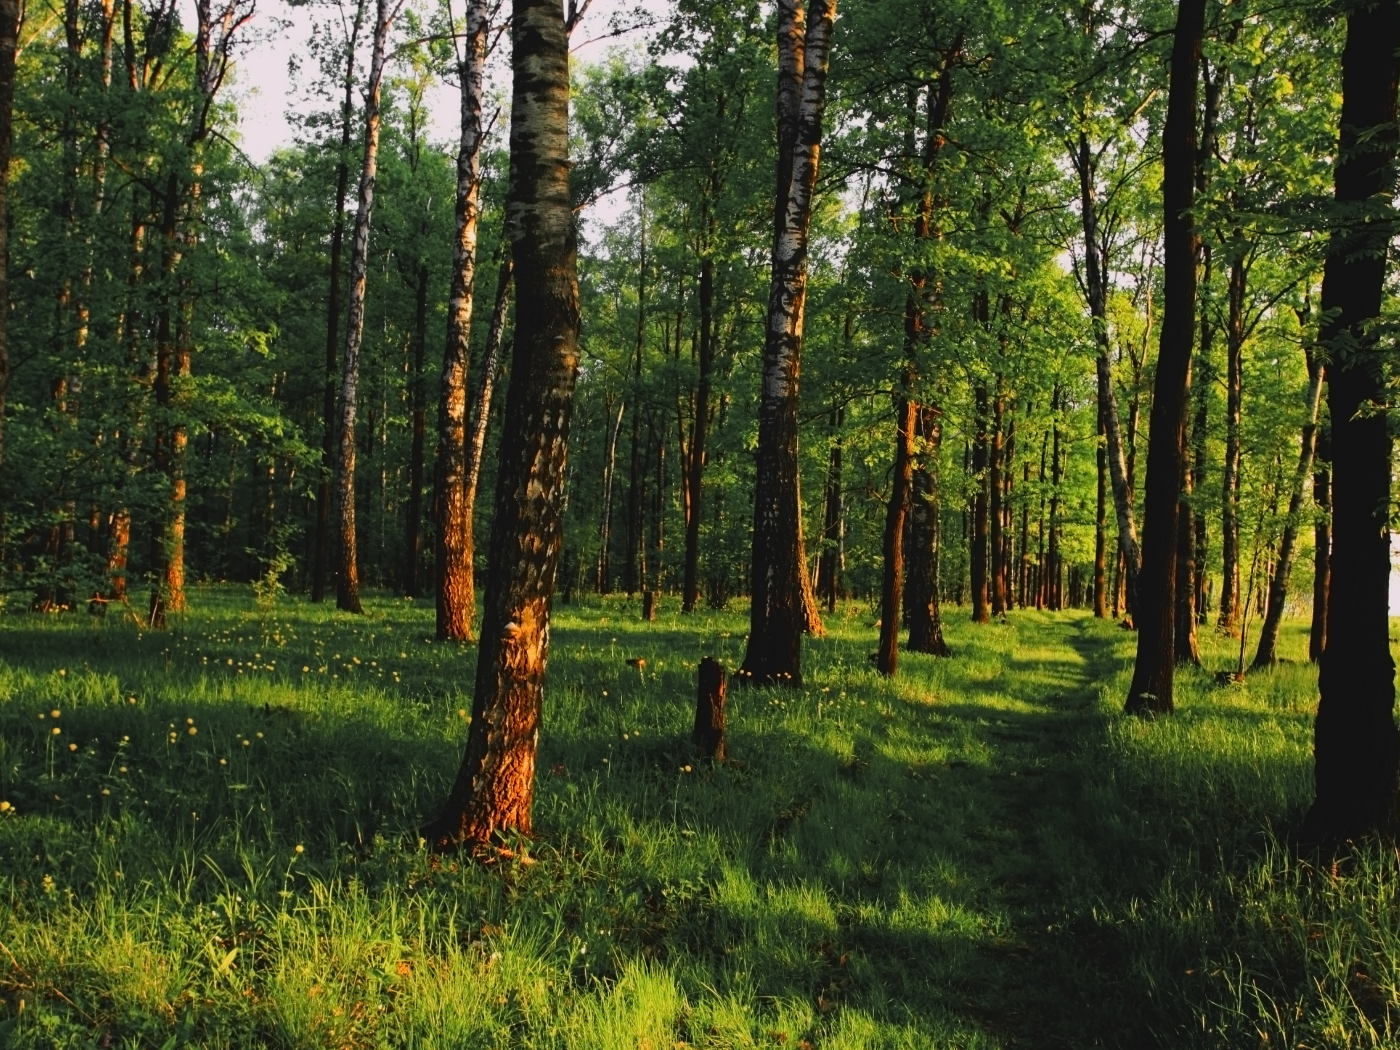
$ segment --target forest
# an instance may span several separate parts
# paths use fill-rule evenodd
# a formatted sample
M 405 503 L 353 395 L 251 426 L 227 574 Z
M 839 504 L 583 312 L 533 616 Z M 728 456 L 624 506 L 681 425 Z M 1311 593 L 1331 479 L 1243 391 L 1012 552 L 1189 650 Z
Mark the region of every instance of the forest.
M 633 6 L 573 0 L 0 0 L 0 953 L 0 1047 L 336 1046 L 723 1047 L 1395 1046 L 1400 1037 L 1400 805 L 1390 604 L 1393 357 L 1400 25 L 1398 0 L 1086 0 L 670 0 Z M 290 138 L 264 159 L 249 156 L 240 130 L 259 118 L 254 54 L 295 24 L 310 30 L 291 62 Z M 457 126 L 440 136 L 445 92 Z

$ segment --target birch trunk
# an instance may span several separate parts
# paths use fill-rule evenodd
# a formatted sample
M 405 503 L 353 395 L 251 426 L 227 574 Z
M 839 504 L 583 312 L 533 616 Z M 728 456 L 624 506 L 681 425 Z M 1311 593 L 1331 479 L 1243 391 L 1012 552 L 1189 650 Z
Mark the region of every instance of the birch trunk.
M 761 393 L 751 572 L 751 626 L 740 681 L 801 687 L 801 635 L 809 628 L 815 605 L 805 564 L 798 464 L 798 417 L 800 361 L 804 331 L 808 236 L 820 154 L 826 79 L 836 0 L 812 0 L 806 26 L 800 0 L 779 0 L 779 178 Z
M 359 592 L 358 540 L 356 525 L 356 425 L 359 366 L 364 327 L 369 241 L 377 171 L 377 155 L 381 120 L 380 103 L 383 74 L 387 55 L 389 32 L 402 0 L 377 0 L 371 64 L 366 91 L 364 146 L 356 217 L 352 236 L 347 326 L 341 365 L 341 384 L 338 404 L 339 426 L 337 462 L 337 501 L 336 505 L 338 550 L 337 607 L 356 614 L 363 613 Z
M 514 351 L 500 452 L 495 512 L 492 519 L 491 554 L 470 731 L 464 761 L 442 814 L 424 831 L 435 849 L 492 842 L 509 830 L 529 836 L 537 745 L 549 644 L 550 607 L 560 557 L 567 443 L 578 362 L 579 315 L 575 224 L 569 186 L 568 125 L 569 85 L 568 38 L 561 6 L 552 0 L 514 0 L 512 26 L 514 75 L 507 212 L 519 294 Z
M 460 66 L 460 139 L 457 159 L 456 232 L 439 411 L 436 501 L 436 637 L 462 643 L 472 638 L 475 613 L 472 507 L 468 499 L 468 394 L 481 175 L 480 156 L 484 132 L 482 117 L 486 47 L 490 10 L 487 0 L 468 0 L 466 34 Z

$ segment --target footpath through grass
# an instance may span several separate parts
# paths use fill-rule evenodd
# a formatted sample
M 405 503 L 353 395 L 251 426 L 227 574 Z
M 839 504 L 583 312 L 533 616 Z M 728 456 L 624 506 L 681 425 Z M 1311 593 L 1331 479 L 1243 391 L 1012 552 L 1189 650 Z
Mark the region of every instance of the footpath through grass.
M 1015 613 L 1010 624 L 976 628 L 950 610 L 951 660 L 905 655 L 892 683 L 871 672 L 872 617 L 852 604 L 806 649 L 807 689 L 731 693 L 729 766 L 697 763 L 687 745 L 697 660 L 712 654 L 733 668 L 743 650 L 744 618 L 712 613 L 642 625 L 622 600 L 562 608 L 556 618 L 536 809 L 539 837 L 523 860 L 486 867 L 427 855 L 412 832 L 440 803 L 460 756 L 475 652 L 431 643 L 431 607 L 383 598 L 360 620 L 292 601 L 261 622 L 246 590 L 205 588 L 193 594 L 194 611 L 163 635 L 83 616 L 0 618 L 0 1047 L 498 1047 L 657 1050 L 701 1048 L 1392 1046 L 1400 1039 L 1400 880 L 1393 851 L 1318 872 L 1278 844 L 1309 799 L 1313 669 L 1296 663 L 1225 690 L 1187 674 L 1177 717 L 1147 724 L 1118 714 L 1130 667 L 1132 636 L 1080 613 Z M 1224 667 L 1228 645 L 1208 641 L 1208 661 Z

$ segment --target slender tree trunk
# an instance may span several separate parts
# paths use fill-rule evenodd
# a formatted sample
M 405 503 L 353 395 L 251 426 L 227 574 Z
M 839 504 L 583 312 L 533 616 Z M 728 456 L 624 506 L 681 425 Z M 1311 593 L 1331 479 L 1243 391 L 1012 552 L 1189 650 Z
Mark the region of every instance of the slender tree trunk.
M 1107 567 L 1107 492 L 1108 488 L 1107 451 L 1104 436 L 1104 422 L 1102 401 L 1097 415 L 1098 429 L 1098 440 L 1096 444 L 1096 471 L 1097 483 L 1095 525 L 1094 589 L 1093 596 L 1095 618 L 1108 618 Z
M 1184 460 L 1181 489 L 1182 494 L 1178 514 L 1176 600 L 1176 618 L 1174 628 L 1174 644 L 1175 658 L 1178 665 L 1201 666 L 1201 661 L 1196 628 L 1197 620 L 1195 610 L 1195 533 L 1193 511 L 1193 476 L 1191 465 Z
M 381 119 L 380 104 L 383 73 L 387 55 L 389 30 L 403 0 L 377 0 L 372 58 L 366 94 L 364 145 L 356 218 L 352 237 L 348 319 L 341 366 L 341 384 L 338 404 L 340 424 L 337 463 L 337 520 L 338 548 L 337 607 L 356 614 L 363 612 L 359 594 L 359 562 L 356 520 L 356 423 L 359 371 L 365 313 L 369 239 L 377 171 L 377 157 Z
M 601 595 L 610 594 L 612 589 L 610 556 L 612 521 L 612 495 L 616 464 L 616 451 L 626 403 L 619 401 L 616 420 L 610 429 L 603 482 L 603 511 L 600 524 L 599 549 L 595 587 L 597 593 Z
M 909 397 L 914 375 L 906 370 L 900 393 L 895 397 L 896 440 L 891 494 L 887 507 L 882 548 L 883 560 L 881 624 L 876 667 L 882 675 L 893 676 L 897 669 L 898 639 L 904 578 L 904 543 L 912 495 L 914 444 L 918 407 Z
M 985 382 L 979 380 L 974 389 L 975 427 L 972 450 L 972 475 L 975 486 L 970 559 L 970 580 L 973 606 L 972 617 L 975 623 L 990 623 L 988 567 L 988 538 L 989 526 L 987 473 L 989 441 L 988 428 L 990 405 Z
M 942 631 L 939 586 L 940 535 L 939 531 L 938 457 L 941 444 L 941 413 L 937 406 L 920 405 L 917 423 L 921 449 L 914 468 L 910 534 L 912 547 L 909 560 L 908 583 L 908 650 L 938 656 L 951 656 Z
M 518 287 L 514 352 L 500 452 L 496 504 L 492 522 L 490 563 L 470 731 L 463 764 L 442 813 L 424 831 L 434 848 L 490 843 L 510 829 L 529 836 L 538 737 L 549 646 L 550 610 L 561 548 L 568 437 L 577 367 L 579 315 L 574 217 L 569 189 L 568 114 L 569 90 L 568 38 L 561 5 L 551 0 L 514 0 L 512 24 L 514 86 L 512 100 L 510 185 L 507 208 Z
M 841 430 L 844 420 L 844 408 L 833 407 L 829 417 L 829 426 L 832 436 L 825 490 L 823 545 L 819 560 L 817 589 L 819 596 L 824 597 L 829 613 L 836 610 L 840 589 L 840 561 L 842 536 L 844 523 L 842 477 L 842 437 Z
M 1324 366 L 1319 355 L 1308 353 L 1309 386 L 1307 390 L 1299 456 L 1290 488 L 1288 511 L 1269 585 L 1268 606 L 1253 664 L 1254 669 L 1266 667 L 1277 661 L 1276 649 L 1297 543 L 1308 479 L 1312 472 L 1319 409 L 1324 378 Z
M 687 491 L 685 557 L 682 612 L 693 612 L 699 600 L 699 550 L 703 484 L 711 396 L 714 353 L 713 317 L 714 259 L 708 256 L 702 262 L 699 286 L 700 321 L 699 344 L 699 375 L 686 476 Z
M 989 445 L 989 467 L 988 471 L 990 528 L 989 533 L 991 612 L 995 617 L 1004 617 L 1007 610 L 1004 571 L 1003 471 L 1004 431 L 1004 401 L 1001 391 L 1001 379 L 999 375 L 995 382 L 996 389 L 992 409 L 993 414 L 991 437 Z
M 1360 411 L 1369 403 L 1386 404 L 1386 372 L 1376 336 L 1365 328 L 1381 312 L 1386 274 L 1386 248 L 1395 234 L 1391 217 L 1357 218 L 1374 212 L 1342 211 L 1343 223 L 1331 233 L 1322 289 L 1322 345 L 1329 350 L 1328 391 L 1332 460 L 1333 543 L 1326 647 L 1322 655 L 1314 743 L 1316 796 L 1305 823 L 1305 837 L 1324 843 L 1339 843 L 1375 832 L 1390 833 L 1396 828 L 1397 756 L 1400 750 L 1394 719 L 1394 665 L 1389 648 L 1388 597 L 1390 546 L 1386 525 L 1390 505 L 1391 441 L 1385 413 Z M 1397 81 L 1400 77 L 1400 6 L 1393 2 L 1350 7 L 1344 53 L 1340 146 L 1335 174 L 1337 203 L 1344 208 L 1379 198 L 1390 201 L 1395 191 Z
M 472 639 L 475 610 L 472 553 L 472 514 L 467 495 L 468 419 L 471 326 L 475 299 L 480 183 L 480 154 L 484 133 L 482 114 L 486 44 L 490 13 L 487 0 L 470 0 L 466 10 L 467 26 L 458 73 L 460 82 L 460 132 L 457 167 L 454 255 L 440 396 L 436 491 L 437 520 L 435 553 L 436 589 L 436 635 L 440 640 L 462 642 Z
M 324 600 L 328 572 L 330 567 L 332 487 L 337 441 L 336 395 L 340 345 L 341 281 L 345 224 L 345 205 L 348 194 L 349 154 L 354 108 L 354 73 L 356 48 L 365 13 L 365 0 L 358 0 L 346 48 L 346 61 L 341 110 L 341 135 L 338 155 L 335 205 L 330 242 L 325 353 L 325 375 L 323 387 L 324 415 L 322 454 L 322 472 L 317 486 L 316 505 L 316 526 L 311 599 L 318 603 Z
M 1076 163 L 1080 180 L 1081 214 L 1084 231 L 1085 262 L 1085 284 L 1097 350 L 1096 365 L 1098 408 L 1105 436 L 1105 453 L 1111 481 L 1121 563 L 1124 569 L 1121 586 L 1126 589 L 1128 608 L 1134 609 L 1140 558 L 1134 512 L 1133 484 L 1120 424 L 1116 392 L 1112 374 L 1111 346 L 1107 312 L 1107 261 L 1100 256 L 1097 203 L 1096 168 L 1086 133 L 1081 132 Z
M 412 430 L 404 576 L 404 592 L 411 599 L 419 596 L 419 563 L 421 559 L 421 529 L 425 439 L 426 433 L 425 379 L 427 320 L 427 299 L 429 272 L 427 264 L 419 264 L 415 293 L 415 320 L 413 373 L 411 381 L 412 415 Z
M 1197 346 L 1194 390 L 1195 412 L 1192 427 L 1192 461 L 1189 482 L 1192 493 L 1204 493 L 1206 482 L 1210 389 L 1213 379 L 1212 355 L 1214 334 L 1211 310 L 1206 299 L 1211 290 L 1212 248 L 1208 240 L 1202 240 L 1200 251 L 1202 307 L 1199 311 L 1199 341 Z M 1203 198 L 1208 191 L 1216 159 L 1217 124 L 1225 77 L 1224 71 L 1217 69 L 1212 77 L 1211 64 L 1203 57 L 1201 64 L 1201 75 L 1204 92 L 1204 110 L 1195 173 L 1197 194 Z M 1207 568 L 1209 561 L 1207 513 L 1198 500 L 1191 505 L 1192 539 L 1191 601 L 1197 626 L 1207 623 L 1208 605 Z M 1193 626 L 1190 643 L 1194 652 L 1198 647 Z
M 1313 604 L 1309 644 L 1309 660 L 1317 663 L 1325 649 L 1327 634 L 1327 617 L 1330 588 L 1331 546 L 1330 462 L 1331 458 L 1330 424 L 1324 420 L 1317 429 L 1312 495 L 1315 507 Z
M 1061 410 L 1061 391 L 1057 385 L 1052 394 L 1051 438 L 1052 444 L 1048 533 L 1049 541 L 1046 563 L 1046 570 L 1049 575 L 1046 596 L 1046 607 L 1053 611 L 1060 611 L 1063 606 L 1061 589 L 1060 522 L 1060 485 L 1063 474 L 1059 414 Z
M 1228 287 L 1226 444 L 1222 478 L 1222 577 L 1217 626 L 1219 630 L 1231 636 L 1238 636 L 1242 599 L 1240 588 L 1239 494 L 1240 490 L 1242 380 L 1242 353 L 1245 336 L 1244 312 L 1247 272 L 1243 258 L 1235 258 L 1231 264 Z
M 1145 714 L 1173 711 L 1174 640 L 1179 507 L 1185 448 L 1184 442 L 1195 326 L 1195 303 L 1199 241 L 1192 218 L 1196 156 L 1197 79 L 1204 28 L 1205 0 L 1180 0 L 1170 67 L 1171 81 L 1163 139 L 1163 230 L 1165 299 L 1149 432 L 1148 466 L 1145 487 L 1143 561 L 1133 608 L 1138 628 L 1137 659 L 1125 707 L 1131 712 Z
M 779 0 L 779 77 L 778 100 L 779 153 L 771 286 L 767 317 L 759 426 L 753 538 L 751 553 L 751 624 L 741 681 L 801 687 L 801 635 L 809 629 L 814 609 L 803 543 L 798 454 L 799 378 L 806 291 L 808 235 L 820 153 L 829 51 L 835 14 L 835 0 L 810 0 L 806 26 L 800 0 Z
M 7 242 L 8 224 L 8 178 L 12 153 L 13 131 L 13 108 L 17 44 L 20 16 L 20 0 L 0 0 L 0 307 L 9 303 Z M 0 553 L 6 549 L 7 523 L 3 509 L 7 505 L 3 495 L 4 432 L 8 387 L 11 372 L 7 327 L 8 307 L 0 310 Z
M 627 559 L 624 568 L 624 589 L 630 599 L 644 584 L 644 539 L 643 535 L 644 471 L 641 459 L 641 412 L 634 410 L 631 433 L 627 514 Z M 638 305 L 633 370 L 633 404 L 640 407 L 641 387 L 645 339 L 647 251 L 645 197 L 643 192 L 639 207 L 639 237 Z

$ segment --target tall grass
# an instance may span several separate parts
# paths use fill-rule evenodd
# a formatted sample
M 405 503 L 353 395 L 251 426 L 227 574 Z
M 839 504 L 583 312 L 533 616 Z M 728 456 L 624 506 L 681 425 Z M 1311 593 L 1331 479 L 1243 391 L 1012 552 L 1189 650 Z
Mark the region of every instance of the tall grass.
M 640 1047 L 1391 1046 L 1397 1006 L 1396 856 L 1378 850 L 1318 871 L 1287 848 L 1287 831 L 1307 803 L 1313 675 L 1291 664 L 1222 691 L 1206 675 L 1186 674 L 1177 717 L 1147 723 L 1121 717 L 1132 637 L 1080 614 L 1016 614 L 1010 624 L 977 628 L 950 614 L 951 661 L 904 655 L 898 679 L 879 679 L 866 658 L 875 638 L 868 616 L 849 605 L 807 649 L 805 690 L 732 692 L 730 764 L 702 765 L 687 745 L 697 661 L 712 654 L 733 668 L 745 642 L 743 617 L 709 613 L 646 624 L 620 599 L 559 609 L 542 739 L 536 841 L 521 844 L 524 859 L 484 865 L 426 854 L 415 832 L 445 795 L 465 738 L 475 651 L 431 643 L 431 607 L 384 597 L 360 620 L 287 599 L 261 619 L 245 589 L 198 590 L 192 612 L 165 635 L 83 617 L 7 616 L 0 621 L 0 1042 L 16 1047 Z

